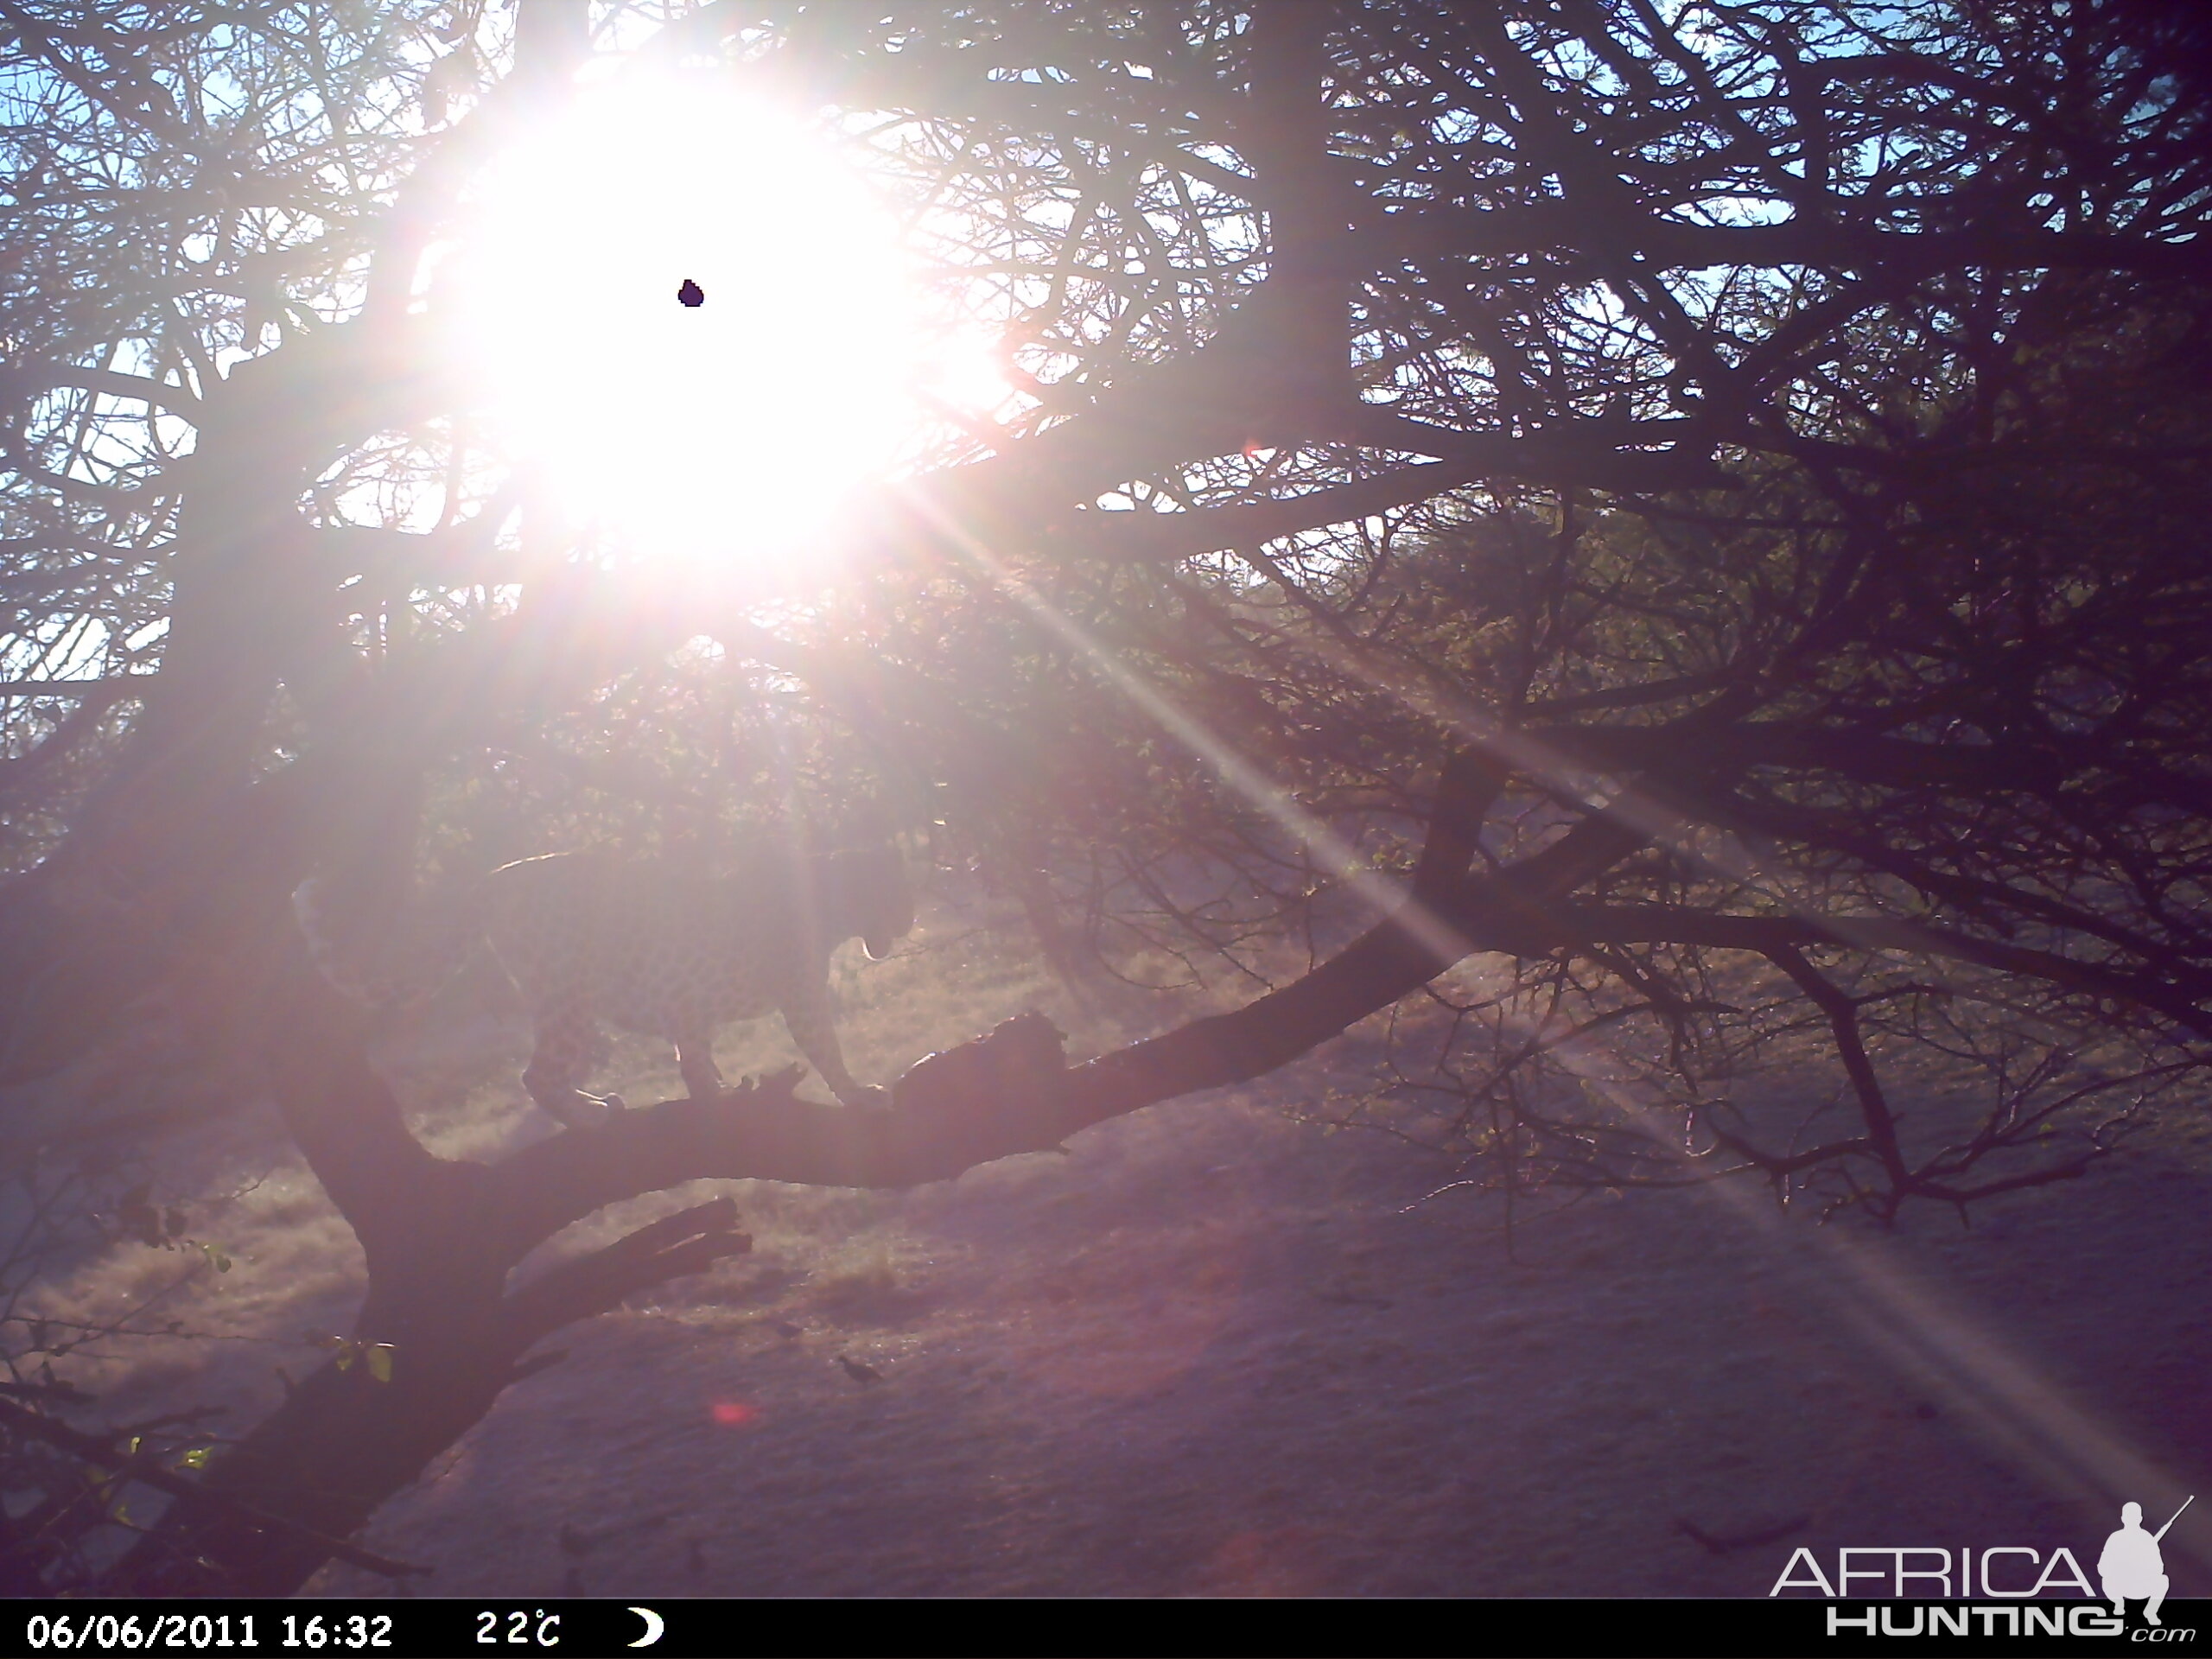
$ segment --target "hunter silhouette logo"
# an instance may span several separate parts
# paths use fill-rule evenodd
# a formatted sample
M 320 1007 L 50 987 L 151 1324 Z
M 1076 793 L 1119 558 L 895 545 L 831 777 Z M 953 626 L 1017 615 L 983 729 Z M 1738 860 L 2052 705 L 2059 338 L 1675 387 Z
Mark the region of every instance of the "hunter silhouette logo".
M 2099 1575 L 2104 1595 L 2110 1600 L 2113 1615 L 2124 1617 L 2126 1599 L 2145 1599 L 2143 1615 L 2147 1624 L 2159 1626 L 2158 1611 L 2167 1593 L 2170 1581 L 2164 1571 L 2159 1541 L 2194 1500 L 2193 1493 L 2155 1535 L 2143 1530 L 2141 1504 L 2130 1501 L 2121 1510 L 2122 1526 L 2107 1538 L 2099 1561 Z
M 2071 1551 L 2063 1546 L 2049 1553 L 2020 1545 L 1953 1550 L 1947 1547 L 1845 1547 L 1837 1551 L 1833 1580 L 1809 1548 L 1796 1548 L 1768 1595 L 1813 1590 L 1829 1602 L 1866 1599 L 1869 1604 L 1858 1612 L 1832 1605 L 1826 1610 L 1828 1634 L 1850 1631 L 1893 1637 L 1968 1633 L 1978 1621 L 1981 1634 L 2117 1636 L 2126 1629 L 2126 1603 L 2141 1600 L 2143 1624 L 2132 1640 L 2192 1641 L 2194 1630 L 2164 1630 L 2158 1614 L 2170 1588 L 2159 1545 L 2195 1499 L 2192 1494 L 2154 1534 L 2143 1529 L 2141 1504 L 2130 1500 L 2121 1507 L 2120 1529 L 2109 1535 L 2097 1560 L 2097 1575 L 2110 1612 L 2093 1605 L 2099 1592 Z M 2075 1602 L 2072 1606 L 2035 1604 L 2048 1594 Z M 1944 1606 L 1942 1601 L 1978 1604 Z

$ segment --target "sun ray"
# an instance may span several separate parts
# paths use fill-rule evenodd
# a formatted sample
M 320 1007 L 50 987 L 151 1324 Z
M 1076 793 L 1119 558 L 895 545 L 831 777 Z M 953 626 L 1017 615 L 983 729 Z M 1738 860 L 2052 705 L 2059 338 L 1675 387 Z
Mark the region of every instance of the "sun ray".
M 2075 1501 L 2094 1500 L 2109 1507 L 2127 1497 L 2172 1509 L 2185 1491 L 2183 1483 L 2093 1413 L 1894 1251 L 1825 1229 L 1809 1237 L 1801 1225 L 1787 1229 L 1787 1242 L 1818 1270 L 1809 1288 L 1855 1327 L 1896 1371 L 1951 1398 L 2010 1457 L 2045 1487 Z M 1450 923 L 1417 901 L 1403 885 L 1363 867 L 1353 849 L 1275 785 L 1231 745 L 1122 664 L 1111 651 L 1007 568 L 981 540 L 941 512 L 925 508 L 937 528 L 980 569 L 1052 633 L 1083 652 L 1118 690 L 1218 772 L 1224 781 L 1273 822 L 1322 855 L 1377 912 L 1394 913 L 1421 944 L 1449 959 L 1465 953 L 1468 944 Z M 1605 1096 L 1627 1120 L 1689 1171 L 1695 1167 L 1666 1119 L 1616 1077 L 1586 1037 L 1553 1051 L 1580 1081 Z M 1785 1217 L 1738 1185 L 1709 1178 L 1688 1182 L 1743 1222 L 1777 1237 Z M 1682 826 L 1679 812 L 1649 799 L 1629 802 L 1630 822 L 1655 834 Z M 1530 739 L 1505 736 L 1516 762 L 1564 772 L 1567 761 Z M 2198 1554 L 2188 1539 L 2177 1535 L 2175 1547 Z

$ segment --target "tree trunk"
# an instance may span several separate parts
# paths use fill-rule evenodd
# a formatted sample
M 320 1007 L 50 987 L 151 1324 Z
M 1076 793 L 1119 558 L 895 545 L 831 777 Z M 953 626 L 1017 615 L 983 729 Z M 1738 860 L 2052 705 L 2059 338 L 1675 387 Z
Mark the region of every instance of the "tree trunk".
M 601 1129 L 564 1132 L 489 1165 L 435 1157 L 408 1130 L 396 1099 L 365 1061 L 361 1017 L 311 971 L 298 939 L 279 931 L 264 997 L 270 1082 L 294 1141 L 365 1246 L 369 1290 L 347 1345 L 217 1465 L 120 1563 L 108 1587 L 119 1593 L 281 1596 L 296 1590 L 376 1510 L 484 1416 L 544 1337 L 647 1288 L 750 1249 L 728 1198 L 662 1217 L 612 1244 L 509 1285 L 511 1273 L 539 1243 L 606 1205 L 698 1179 L 760 1179 L 817 1185 L 898 1188 L 946 1179 L 993 1159 L 1056 1147 L 1080 1128 L 1166 1099 L 1258 1075 L 1317 1046 L 1475 949 L 1542 949 L 1541 908 L 1635 849 L 1638 837 L 1604 820 L 1589 821 L 1513 869 L 1478 880 L 1466 875 L 1478 829 L 1503 779 L 1490 761 L 1465 756 L 1446 767 L 1411 893 L 1402 908 L 1315 972 L 1247 1006 L 1070 1068 L 1051 1022 L 1033 1013 L 908 1068 L 885 1108 L 826 1108 L 796 1097 L 797 1069 L 708 1100 L 679 1100 L 622 1114 Z

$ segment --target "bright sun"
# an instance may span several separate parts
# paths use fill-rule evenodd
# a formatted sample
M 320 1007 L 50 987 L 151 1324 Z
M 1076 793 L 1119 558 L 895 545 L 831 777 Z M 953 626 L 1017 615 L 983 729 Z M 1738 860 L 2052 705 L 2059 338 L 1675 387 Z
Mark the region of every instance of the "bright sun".
M 635 551 L 762 588 L 808 585 L 823 537 L 856 488 L 888 470 L 920 419 L 912 389 L 944 349 L 921 340 L 918 312 L 891 217 L 824 139 L 794 118 L 748 99 L 719 76 L 629 77 L 588 91 L 506 152 L 479 177 L 449 268 L 457 351 L 480 378 L 489 414 L 563 512 Z M 696 309 L 677 301 L 687 280 L 706 296 Z

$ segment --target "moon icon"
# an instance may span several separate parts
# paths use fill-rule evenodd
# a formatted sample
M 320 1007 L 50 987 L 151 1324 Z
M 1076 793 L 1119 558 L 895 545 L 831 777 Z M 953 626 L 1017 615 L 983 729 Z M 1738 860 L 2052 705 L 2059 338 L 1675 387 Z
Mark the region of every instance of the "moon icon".
M 628 1644 L 632 1648 L 644 1648 L 657 1643 L 664 1632 L 664 1620 L 658 1612 L 647 1607 L 632 1606 L 627 1610 L 640 1617 L 645 1623 L 645 1634 L 638 1640 Z

